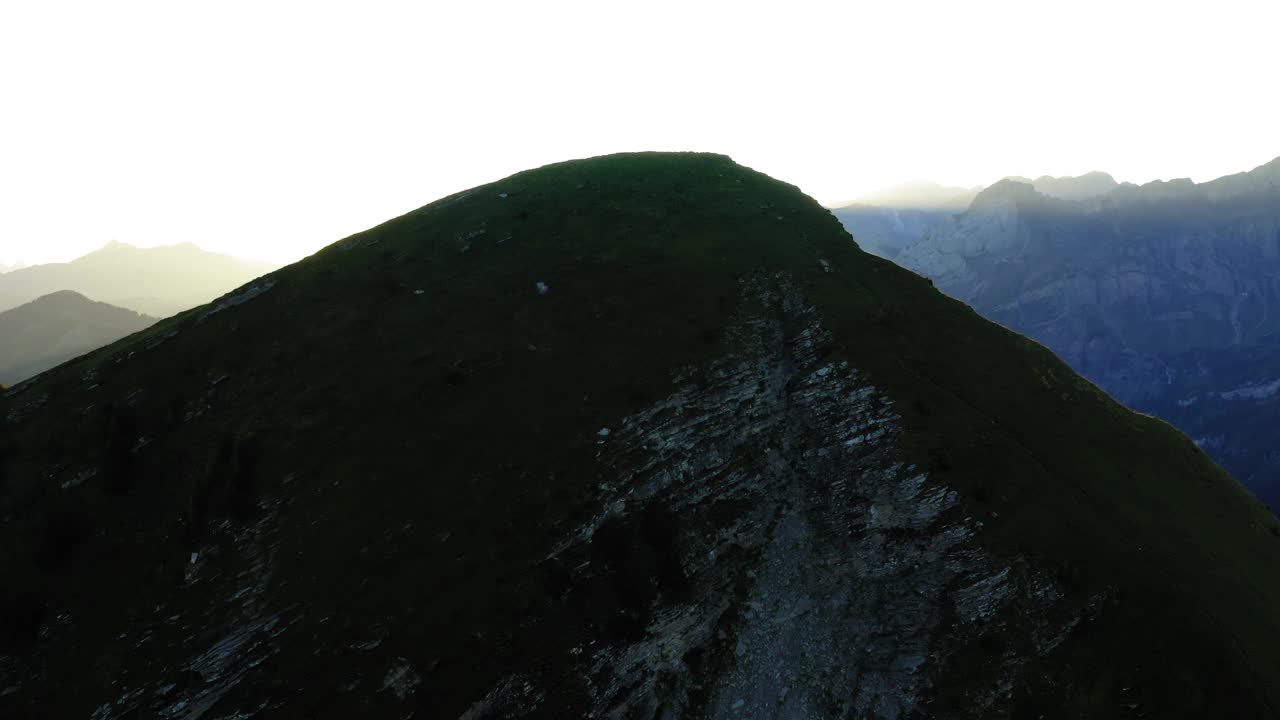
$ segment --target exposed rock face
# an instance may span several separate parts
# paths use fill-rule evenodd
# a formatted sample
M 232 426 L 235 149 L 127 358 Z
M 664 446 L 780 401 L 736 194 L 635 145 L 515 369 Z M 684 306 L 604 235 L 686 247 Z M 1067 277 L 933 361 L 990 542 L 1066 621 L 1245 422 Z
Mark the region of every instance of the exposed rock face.
M 1007 180 L 1003 180 L 980 193 L 966 213 L 940 223 L 927 236 L 929 242 L 918 242 L 904 249 L 901 262 L 923 274 L 948 282 L 955 276 L 967 277 L 967 258 L 1002 255 L 1021 251 L 1031 243 L 1027 226 L 1019 218 L 1024 204 L 1038 204 L 1041 199 L 1029 185 Z
M 1280 329 L 1280 188 L 1277 161 L 1253 171 L 1204 184 L 1170 182 L 1120 188 L 1093 206 L 1061 203 L 1036 192 L 1031 186 L 1006 179 L 981 194 L 967 212 L 943 224 L 896 257 L 900 263 L 932 278 L 940 289 L 970 304 L 989 318 L 1045 343 L 1076 369 L 1128 405 L 1179 421 L 1193 437 L 1236 435 L 1232 410 L 1224 409 L 1206 426 L 1194 413 L 1178 412 L 1176 403 L 1205 392 L 1216 396 L 1247 384 L 1270 381 L 1280 358 L 1263 349 Z M 1227 449 L 1229 442 L 1207 449 L 1268 500 L 1280 497 L 1280 466 L 1266 459 L 1275 445 Z M 1247 366 L 1229 359 L 1234 356 L 1254 358 Z
M 1023 664 L 1053 649 L 1084 615 L 1084 608 L 1069 606 L 1051 581 L 991 557 L 973 539 L 979 523 L 957 511 L 957 495 L 901 461 L 896 444 L 904 431 L 889 402 L 845 363 L 823 362 L 821 350 L 828 340 L 814 311 L 784 277 L 747 284 L 767 311 L 733 330 L 740 354 L 698 371 L 667 398 L 625 421 L 601 441 L 601 459 L 619 472 L 600 500 L 604 510 L 554 553 L 560 563 L 594 573 L 588 542 L 605 527 L 675 517 L 683 531 L 666 538 L 670 577 L 680 581 L 662 588 L 657 605 L 645 613 L 643 639 L 630 644 L 588 648 L 570 658 L 592 682 L 593 711 L 597 717 L 730 718 L 907 717 L 922 709 L 958 651 L 989 636 L 1021 631 L 1034 636 L 1033 653 L 998 663 L 990 670 L 989 685 L 973 697 L 975 714 L 1004 708 Z M 518 714 L 519 697 L 508 712 Z
M 687 368 L 668 397 L 597 432 L 597 460 L 614 471 L 592 503 L 600 511 L 547 550 L 548 562 L 565 569 L 570 596 L 622 574 L 624 641 L 581 644 L 560 661 L 589 684 L 589 711 L 597 717 L 725 718 L 914 717 L 924 711 L 960 656 L 980 643 L 1004 644 L 1012 634 L 1029 640 L 1019 653 L 1008 653 L 965 677 L 971 718 L 1005 711 L 1026 665 L 1050 653 L 1093 611 L 1022 561 L 995 558 L 975 539 L 982 523 L 960 511 L 957 494 L 903 461 L 898 444 L 907 431 L 887 398 L 846 363 L 823 359 L 831 338 L 793 280 L 779 274 L 743 280 L 743 311 L 729 333 L 735 353 L 704 367 Z M 221 619 L 158 605 L 123 628 L 112 652 L 156 653 L 167 660 L 141 681 L 116 676 L 120 696 L 95 708 L 92 720 L 114 720 L 138 714 L 199 720 L 225 699 L 243 718 L 266 706 L 233 701 L 278 671 L 279 637 L 302 619 L 299 609 L 264 602 L 278 548 L 279 500 L 264 499 L 250 525 L 226 524 L 190 557 L 181 593 L 206 595 Z M 537 680 L 538 667 L 517 668 L 464 712 L 463 718 L 522 717 L 566 701 Z M 377 692 L 405 702 L 422 682 L 418 669 L 402 661 L 388 667 Z M 0 685 L 17 694 L 40 680 L 28 667 L 0 664 Z M 637 530 L 653 547 L 621 547 Z M 74 617 L 49 632 L 74 633 Z M 643 579 L 650 570 L 659 582 L 651 587 Z M 355 650 L 377 649 L 377 639 Z

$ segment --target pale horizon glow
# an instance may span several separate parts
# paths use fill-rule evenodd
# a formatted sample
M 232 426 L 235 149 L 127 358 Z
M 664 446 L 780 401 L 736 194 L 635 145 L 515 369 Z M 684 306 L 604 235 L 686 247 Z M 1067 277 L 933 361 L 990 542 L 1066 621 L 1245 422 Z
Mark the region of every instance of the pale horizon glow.
M 649 2 L 626 5 L 596 2 L 304 3 L 50 2 L 7 4 L 0 21 L 0 263 L 66 261 L 115 240 L 142 246 L 192 242 L 208 250 L 289 263 L 343 237 L 454 192 L 549 162 L 629 150 L 698 150 L 718 152 L 791 183 L 827 205 L 918 178 L 954 186 L 986 185 L 1003 176 L 1076 175 L 1098 169 L 1130 183 L 1190 176 L 1196 182 L 1247 170 L 1280 156 L 1273 38 L 1280 8 L 1275 2 L 893 2 Z

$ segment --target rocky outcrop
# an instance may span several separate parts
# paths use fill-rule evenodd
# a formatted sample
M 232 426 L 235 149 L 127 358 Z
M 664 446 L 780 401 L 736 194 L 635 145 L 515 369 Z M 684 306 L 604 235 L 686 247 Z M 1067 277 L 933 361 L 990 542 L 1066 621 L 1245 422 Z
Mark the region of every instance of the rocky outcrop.
M 621 423 L 599 439 L 601 460 L 617 470 L 616 480 L 603 487 L 602 512 L 568 538 L 551 556 L 560 563 L 593 574 L 590 540 L 611 526 L 637 524 L 645 518 L 681 518 L 667 542 L 672 573 L 688 586 L 645 613 L 643 640 L 612 646 L 581 648 L 567 660 L 592 681 L 593 713 L 598 717 L 726 718 L 907 717 L 919 711 L 963 647 L 1012 632 L 1030 633 L 1037 653 L 1047 654 L 1089 613 L 1064 601 L 1054 582 L 1022 565 L 993 558 L 974 540 L 981 523 L 959 511 L 956 493 L 904 462 L 897 446 L 905 431 L 890 402 L 847 363 L 823 362 L 820 349 L 830 341 L 814 311 L 785 277 L 757 278 L 744 287 L 767 311 L 731 331 L 741 353 L 690 374 L 673 394 Z M 996 662 L 972 699 L 980 713 L 1000 712 L 1031 655 Z M 740 509 L 733 518 L 722 515 L 729 505 Z
M 1098 608 L 1070 599 L 1056 581 L 1019 558 L 997 558 L 976 539 L 983 523 L 962 511 L 957 493 L 905 461 L 899 447 L 908 432 L 889 399 L 846 362 L 823 358 L 832 338 L 794 281 L 785 275 L 760 275 L 742 282 L 744 311 L 728 332 L 735 353 L 679 374 L 671 394 L 597 432 L 597 460 L 612 471 L 590 504 L 600 510 L 546 550 L 546 563 L 559 568 L 567 603 L 583 602 L 599 585 L 622 583 L 623 609 L 618 621 L 633 626 L 610 641 L 583 643 L 567 651 L 563 672 L 587 682 L 589 712 L 596 717 L 739 718 L 870 717 L 892 719 L 918 716 L 941 686 L 968 695 L 974 716 L 1005 713 L 1026 667 L 1050 653 Z M 252 524 L 226 524 L 191 556 L 179 593 L 208 595 L 213 612 L 182 611 L 183 602 L 157 605 L 122 629 L 111 652 L 144 652 L 167 658 L 141 681 L 116 676 L 119 696 L 96 707 L 92 720 L 114 720 L 140 714 L 197 720 L 217 706 L 247 718 L 255 709 L 230 700 L 278 673 L 279 638 L 297 624 L 316 626 L 303 609 L 264 602 L 277 563 L 280 498 L 261 501 Z M 566 702 L 533 666 L 516 667 L 461 714 L 463 718 L 522 717 Z M 404 662 L 389 668 L 381 685 L 359 690 L 361 671 L 346 679 L 352 690 L 409 699 L 422 681 L 418 669 Z M 1028 638 L 1030 651 L 998 657 L 981 669 L 967 668 L 959 691 L 948 673 L 974 647 L 1004 645 L 1012 635 Z M 19 694 L 40 680 L 18 665 L 0 666 L 0 686 Z M 74 633 L 76 619 L 69 616 L 55 634 Z

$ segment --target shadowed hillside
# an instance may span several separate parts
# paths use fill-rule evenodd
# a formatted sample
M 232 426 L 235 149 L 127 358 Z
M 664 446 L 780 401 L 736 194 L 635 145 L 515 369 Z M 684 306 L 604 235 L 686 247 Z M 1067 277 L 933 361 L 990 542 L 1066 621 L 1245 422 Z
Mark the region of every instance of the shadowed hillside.
M 316 255 L 47 374 L 0 399 L 0 574 L 0 686 L 3 717 L 606 717 L 683 718 L 766 717 L 1274 717 L 1280 686 L 1280 524 L 1253 498 L 1170 425 L 1126 410 L 1037 344 L 984 320 L 916 275 L 859 250 L 833 216 L 794 188 L 712 154 L 631 154 L 549 165 L 451 196 L 333 245 Z

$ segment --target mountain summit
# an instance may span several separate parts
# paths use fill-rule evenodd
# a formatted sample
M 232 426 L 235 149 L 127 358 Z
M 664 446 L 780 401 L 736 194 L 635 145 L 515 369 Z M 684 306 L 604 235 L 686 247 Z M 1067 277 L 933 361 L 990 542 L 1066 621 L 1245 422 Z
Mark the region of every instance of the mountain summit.
M 860 251 L 832 215 L 796 189 L 714 154 L 627 154 L 552 165 L 459 193 L 349 238 L 198 308 L 52 371 L 0 398 L 0 574 L 0 716 L 15 717 L 503 718 L 1076 717 L 1269 717 L 1280 700 L 1280 525 L 1261 505 L 1168 424 L 1123 409 L 1040 346 L 984 320 L 916 275 Z

